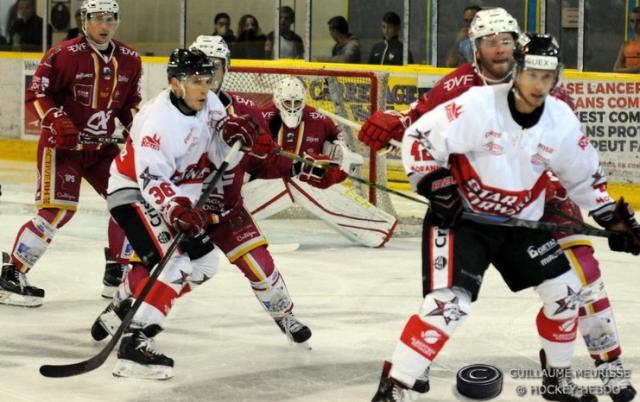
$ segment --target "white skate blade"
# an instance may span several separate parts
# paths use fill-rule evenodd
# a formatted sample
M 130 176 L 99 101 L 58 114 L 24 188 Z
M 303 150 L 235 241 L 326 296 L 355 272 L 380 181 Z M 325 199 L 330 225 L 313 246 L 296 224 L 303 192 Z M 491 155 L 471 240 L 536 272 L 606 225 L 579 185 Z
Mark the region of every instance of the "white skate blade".
M 125 359 L 118 359 L 113 371 L 112 374 L 117 377 L 126 377 L 143 379 L 162 380 L 166 380 L 173 377 L 173 367 L 157 365 L 144 365 Z
M 114 336 L 113 335 L 122 323 L 121 319 L 117 315 L 113 310 L 108 312 L 101 315 L 99 319 L 101 325 L 110 336 Z
M 117 287 L 115 286 L 107 286 L 105 285 L 102 290 L 101 295 L 102 297 L 108 299 L 112 299 L 114 295 L 117 290 Z
M 9 305 L 25 307 L 40 307 L 43 303 L 43 298 L 39 297 L 22 295 L 4 290 L 0 288 L 0 304 L 4 304 Z
M 299 249 L 300 245 L 299 243 L 283 243 L 279 244 L 269 244 L 268 246 L 268 250 L 272 253 L 278 254 L 279 253 L 286 253 L 295 251 Z

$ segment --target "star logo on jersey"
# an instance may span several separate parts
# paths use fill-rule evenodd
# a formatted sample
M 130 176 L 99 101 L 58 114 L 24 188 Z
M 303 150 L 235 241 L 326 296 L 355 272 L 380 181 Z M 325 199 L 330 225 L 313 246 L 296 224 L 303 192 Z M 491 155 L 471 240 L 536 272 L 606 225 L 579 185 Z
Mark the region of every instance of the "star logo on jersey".
M 444 107 L 445 108 L 446 114 L 449 121 L 452 121 L 456 119 L 460 116 L 462 107 L 455 104 L 455 102 L 453 102 Z
M 592 185 L 591 183 L 592 188 L 600 190 L 601 192 L 605 192 L 607 189 L 607 182 L 605 174 L 601 166 L 599 166 L 597 170 L 592 176 L 593 180 Z
M 160 176 L 154 175 L 149 173 L 149 167 L 146 167 L 144 171 L 140 174 L 139 178 L 143 180 L 143 189 L 146 189 L 151 180 L 157 180 L 161 177 Z
M 205 274 L 203 274 L 203 278 L 200 280 L 191 280 L 190 282 L 197 285 L 200 285 L 208 280 L 212 278 L 212 276 L 208 276 Z
M 554 302 L 559 305 L 553 315 L 556 315 L 563 312 L 568 310 L 572 310 L 576 309 L 579 304 L 579 294 L 574 291 L 567 285 L 567 296 Z
M 583 150 L 584 150 L 588 147 L 589 143 L 589 141 L 586 136 L 582 135 L 578 142 L 578 146 Z
M 187 280 L 189 276 L 189 274 L 181 270 L 179 271 L 180 277 L 170 283 L 178 285 L 183 285 Z
M 462 317 L 468 314 L 460 309 L 459 300 L 457 296 L 455 296 L 449 301 L 442 301 L 434 298 L 434 300 L 437 306 L 436 308 L 427 314 L 427 316 L 442 316 L 447 326 L 450 321 L 459 321 Z

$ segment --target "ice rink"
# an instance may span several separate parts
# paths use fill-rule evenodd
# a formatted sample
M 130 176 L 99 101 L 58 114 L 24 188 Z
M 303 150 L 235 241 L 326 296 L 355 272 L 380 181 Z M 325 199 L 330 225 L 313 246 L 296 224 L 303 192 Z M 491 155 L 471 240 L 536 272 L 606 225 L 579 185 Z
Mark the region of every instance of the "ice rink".
M 65 379 L 47 379 L 38 374 L 39 365 L 70 363 L 86 359 L 98 352 L 102 345 L 91 341 L 89 326 L 108 302 L 100 297 L 107 216 L 104 203 L 88 185 L 83 190 L 80 208 L 73 220 L 57 234 L 47 253 L 28 276 L 31 283 L 47 290 L 43 307 L 31 309 L 0 305 L 0 401 L 264 401 L 335 402 L 370 401 L 376 389 L 383 360 L 390 357 L 406 319 L 419 308 L 421 301 L 419 238 L 393 238 L 383 249 L 367 249 L 353 245 L 315 220 L 265 220 L 261 225 L 273 244 L 301 243 L 299 251 L 274 253 L 276 265 L 283 274 L 296 306 L 293 312 L 312 329 L 311 352 L 289 344 L 269 316 L 260 307 L 243 275 L 222 257 L 220 271 L 214 279 L 177 302 L 164 331 L 157 338 L 158 349 L 176 360 L 173 380 L 155 381 L 116 378 L 111 375 L 116 353 L 100 368 L 87 374 Z M 531 392 L 540 379 L 519 377 L 518 373 L 539 368 L 538 357 L 539 343 L 534 319 L 541 305 L 532 289 L 512 294 L 492 268 L 486 274 L 479 301 L 472 305 L 472 312 L 439 355 L 431 371 L 431 391 L 416 400 L 423 401 L 466 401 L 455 390 L 455 373 L 464 365 L 481 362 L 495 365 L 505 373 L 503 391 L 494 401 L 543 401 Z M 638 290 L 640 283 L 640 258 L 609 251 L 605 240 L 594 239 L 622 342 L 624 364 L 637 388 L 640 383 L 640 334 Z M 1 221 L 0 250 L 9 250 L 19 227 L 34 214 L 35 163 L 0 161 L 0 217 Z M 577 339 L 574 368 L 591 374 L 593 366 L 581 338 Z M 578 384 L 599 385 L 599 380 L 580 378 Z M 609 396 L 600 396 L 600 401 L 610 401 Z

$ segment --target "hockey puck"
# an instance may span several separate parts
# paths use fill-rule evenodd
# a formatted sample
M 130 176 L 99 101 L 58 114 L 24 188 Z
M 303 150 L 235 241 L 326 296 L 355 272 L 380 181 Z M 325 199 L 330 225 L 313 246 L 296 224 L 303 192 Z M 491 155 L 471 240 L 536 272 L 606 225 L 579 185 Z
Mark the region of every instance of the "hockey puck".
M 456 387 L 459 393 L 467 397 L 474 399 L 489 399 L 497 396 L 502 392 L 503 378 L 503 374 L 497 367 L 486 364 L 472 364 L 462 368 L 457 372 L 456 381 Z

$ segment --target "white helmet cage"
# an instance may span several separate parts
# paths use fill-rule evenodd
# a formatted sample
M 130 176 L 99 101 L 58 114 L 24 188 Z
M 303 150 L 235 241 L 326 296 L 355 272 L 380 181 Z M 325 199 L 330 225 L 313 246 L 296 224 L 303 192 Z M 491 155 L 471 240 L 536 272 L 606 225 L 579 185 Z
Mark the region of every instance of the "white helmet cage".
M 82 21 L 86 21 L 92 13 L 113 13 L 116 20 L 119 20 L 119 7 L 118 3 L 114 0 L 85 0 L 81 6 L 81 17 Z
M 197 49 L 203 52 L 208 58 L 215 58 L 223 60 L 224 66 L 224 74 L 226 74 L 230 65 L 230 57 L 231 53 L 228 46 L 222 37 L 218 35 L 199 35 L 193 43 L 189 47 L 190 50 Z M 212 85 L 212 90 L 217 93 L 220 90 L 224 76 L 218 81 L 214 73 L 214 77 Z
M 302 114 L 305 104 L 305 88 L 303 83 L 298 77 L 284 77 L 275 87 L 273 95 L 275 105 L 280 112 L 281 118 L 284 124 L 290 128 L 294 128 L 298 126 L 302 119 Z
M 500 7 L 478 11 L 475 15 L 470 26 L 468 35 L 471 42 L 473 54 L 473 66 L 477 73 L 481 75 L 479 70 L 476 56 L 477 46 L 477 41 L 485 36 L 494 35 L 501 33 L 511 33 L 515 41 L 520 34 L 520 29 L 517 20 L 504 9 Z

